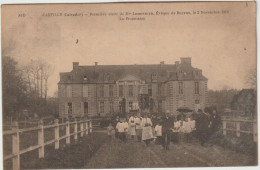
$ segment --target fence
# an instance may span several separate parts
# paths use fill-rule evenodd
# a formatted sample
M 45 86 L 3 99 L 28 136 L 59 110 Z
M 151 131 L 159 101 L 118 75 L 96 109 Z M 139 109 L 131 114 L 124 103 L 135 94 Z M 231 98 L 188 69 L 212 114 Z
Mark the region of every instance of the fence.
M 3 160 L 5 161 L 9 159 L 12 159 L 12 164 L 13 170 L 19 170 L 20 168 L 20 155 L 34 150 L 38 150 L 39 158 L 44 158 L 44 146 L 47 145 L 54 143 L 55 145 L 55 149 L 59 149 L 60 145 L 59 144 L 61 139 L 66 139 L 66 144 L 70 144 L 70 137 L 73 136 L 75 140 L 77 140 L 79 135 L 81 136 L 86 135 L 88 135 L 88 133 L 92 133 L 92 121 L 90 120 L 81 120 L 77 121 L 76 118 L 73 122 L 67 121 L 64 123 L 59 123 L 59 119 L 56 119 L 52 125 L 44 125 L 42 120 L 38 122 L 38 127 L 19 129 L 18 124 L 18 122 L 13 122 L 13 125 L 12 130 L 6 131 L 3 132 L 3 137 L 8 136 L 6 135 L 11 135 L 12 139 L 12 153 L 8 155 L 4 155 Z M 38 131 L 38 144 L 27 148 L 22 150 L 20 150 L 20 134 L 26 132 L 31 132 L 34 131 Z M 53 128 L 54 130 L 54 139 L 45 142 L 44 137 L 44 130 L 47 129 L 51 129 Z M 64 136 L 60 136 L 59 132 L 60 128 L 61 127 L 65 127 L 66 133 Z M 70 126 L 74 126 L 74 131 L 72 134 L 70 131 Z M 79 126 L 79 130 L 78 132 L 78 128 Z
M 49 124 L 54 121 L 54 118 L 52 117 L 43 117 L 45 118 L 33 119 L 29 119 L 19 120 L 18 123 L 19 129 L 28 128 L 37 127 L 39 123 L 40 119 L 41 121 L 42 119 L 44 124 Z M 15 121 L 4 120 L 2 126 L 4 131 L 9 130 L 11 130 L 13 126 L 13 122 L 17 122 Z
M 227 135 L 227 133 L 228 131 L 235 132 L 236 136 L 239 137 L 240 137 L 241 133 L 250 134 L 252 134 L 253 140 L 255 142 L 257 142 L 258 141 L 257 136 L 258 135 L 257 128 L 257 120 L 247 120 L 239 118 L 223 118 L 222 121 L 223 135 Z

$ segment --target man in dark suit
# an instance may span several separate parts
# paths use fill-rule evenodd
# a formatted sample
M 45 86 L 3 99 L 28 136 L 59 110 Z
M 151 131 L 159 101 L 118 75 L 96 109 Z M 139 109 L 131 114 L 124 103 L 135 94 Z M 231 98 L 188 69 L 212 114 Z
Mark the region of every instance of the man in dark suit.
M 162 122 L 162 139 L 163 147 L 167 150 L 171 149 L 169 148 L 171 139 L 172 130 L 174 126 L 174 120 L 172 117 L 171 118 L 168 110 L 165 114 L 165 117 L 163 117 Z
M 208 138 L 209 122 L 210 124 L 209 118 L 200 108 L 199 111 L 199 115 L 197 125 L 196 129 L 197 128 L 199 138 L 201 145 L 201 146 L 205 146 L 204 145 Z
M 220 139 L 220 135 L 222 134 L 220 129 L 221 125 L 221 117 L 217 114 L 216 110 L 213 110 L 213 112 L 210 117 L 210 123 L 211 121 L 210 126 L 211 124 L 209 131 L 209 145 L 212 145 L 216 143 L 218 139 L 219 141 Z

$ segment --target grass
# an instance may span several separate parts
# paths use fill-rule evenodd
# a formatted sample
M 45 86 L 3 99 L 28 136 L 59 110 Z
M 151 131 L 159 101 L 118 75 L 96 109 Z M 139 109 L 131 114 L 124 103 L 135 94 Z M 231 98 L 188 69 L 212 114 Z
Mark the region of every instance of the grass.
M 51 169 L 56 168 L 54 169 L 65 168 L 65 169 L 72 168 L 80 168 L 86 165 L 87 162 L 103 143 L 106 138 L 106 135 L 99 133 L 93 133 L 86 136 L 81 137 L 76 141 L 74 141 L 74 137 L 72 135 L 70 145 L 65 145 L 65 139 L 60 141 L 60 149 L 56 150 L 54 148 L 54 144 L 46 145 L 45 148 L 45 158 L 41 159 L 38 158 L 38 151 L 36 150 L 22 154 L 20 158 L 21 169 Z M 4 169 L 12 169 L 11 161 L 4 161 Z

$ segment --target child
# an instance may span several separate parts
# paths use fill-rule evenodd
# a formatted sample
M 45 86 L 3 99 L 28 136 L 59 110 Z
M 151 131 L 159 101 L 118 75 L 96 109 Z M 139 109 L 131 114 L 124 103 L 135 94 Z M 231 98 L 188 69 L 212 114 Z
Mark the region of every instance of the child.
M 191 142 L 191 133 L 192 131 L 190 118 L 186 118 L 184 124 L 184 130 L 186 142 L 189 143 Z
M 112 138 L 113 131 L 114 129 L 111 123 L 109 123 L 109 126 L 107 128 L 107 134 L 109 138 L 110 141 Z
M 155 127 L 154 132 L 155 130 L 155 136 L 157 137 L 156 140 L 156 144 L 157 144 L 161 145 L 162 143 L 162 126 L 160 121 Z
M 123 121 L 124 127 L 124 131 L 125 135 L 123 136 L 125 136 L 125 140 L 127 140 L 127 137 L 129 126 L 126 118 L 124 118 Z
M 180 121 L 177 121 L 177 117 L 176 119 L 175 117 L 174 122 L 173 137 L 173 143 L 174 141 L 177 145 L 179 143 L 179 139 L 180 125 Z
M 134 139 L 135 134 L 136 136 L 135 123 L 135 116 L 133 115 L 129 118 L 128 125 L 129 125 L 128 132 L 131 137 L 131 139 Z
M 192 132 L 191 133 L 191 141 L 194 135 L 195 137 L 195 131 L 196 129 L 195 124 L 196 126 L 196 121 L 192 119 L 194 118 L 192 116 L 190 119 L 190 124 Z
M 138 113 L 136 118 L 135 119 L 136 130 L 136 134 L 138 142 L 141 142 L 142 136 L 142 126 L 141 125 L 142 119 L 140 115 L 140 113 Z
M 124 123 L 122 118 L 120 118 L 120 120 L 117 124 L 116 128 L 118 133 L 118 137 L 121 141 L 126 142 L 125 129 L 125 123 Z
M 116 118 L 114 122 L 115 134 L 115 138 L 118 139 L 119 139 L 118 132 L 116 127 L 118 123 L 119 122 L 120 122 L 119 116 L 116 116 Z
M 181 118 L 178 122 L 177 124 L 179 125 L 179 131 L 178 129 L 179 134 L 178 132 L 178 138 L 179 142 L 182 142 L 183 141 L 185 137 L 184 138 L 185 134 L 184 135 L 185 131 L 185 125 L 183 124 L 185 124 L 183 119 L 184 119 L 182 116 Z

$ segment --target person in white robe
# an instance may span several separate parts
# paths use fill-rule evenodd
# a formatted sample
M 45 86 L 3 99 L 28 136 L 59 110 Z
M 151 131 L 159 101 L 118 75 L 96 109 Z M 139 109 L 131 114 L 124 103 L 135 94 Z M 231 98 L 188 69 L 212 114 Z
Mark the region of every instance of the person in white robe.
M 184 122 L 183 123 L 183 128 L 185 135 L 186 142 L 190 143 L 191 141 L 191 134 L 192 130 L 191 126 L 191 122 L 190 118 L 186 118 Z
M 142 140 L 147 144 L 145 145 L 149 145 L 149 144 L 151 140 L 152 138 L 153 140 L 152 127 L 152 123 L 151 119 L 147 117 L 147 114 L 145 114 L 143 119 L 142 120 L 141 124 L 142 128 Z
M 155 127 L 154 129 L 156 138 L 156 144 L 160 144 L 161 146 L 162 142 L 162 129 L 161 120 Z
M 124 122 L 123 121 L 122 117 L 118 123 L 117 122 L 116 128 L 118 133 L 118 137 L 121 141 L 126 142 L 125 130 L 126 126 Z
M 180 126 L 178 134 L 179 138 L 179 142 L 182 142 L 184 140 L 185 136 L 185 130 L 184 121 L 182 117 L 178 122 L 179 122 L 179 128 Z
M 128 130 L 128 134 L 132 137 L 130 138 L 134 139 L 134 137 L 136 134 L 136 130 L 135 125 L 136 127 L 135 121 L 135 117 L 132 115 L 129 119 L 128 123 L 129 127 Z
M 141 118 L 140 114 L 139 112 L 135 118 L 135 123 L 136 133 L 137 139 L 140 143 L 141 142 L 142 136 L 142 125 L 141 127 L 142 117 Z

